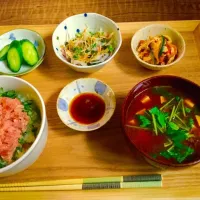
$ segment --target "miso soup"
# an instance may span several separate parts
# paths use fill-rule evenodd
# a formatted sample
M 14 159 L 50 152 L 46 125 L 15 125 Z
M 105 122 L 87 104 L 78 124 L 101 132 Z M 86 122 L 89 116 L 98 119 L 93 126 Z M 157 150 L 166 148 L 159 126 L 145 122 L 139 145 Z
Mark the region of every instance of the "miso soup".
M 197 103 L 197 99 L 194 99 L 183 91 L 178 90 L 169 86 L 159 86 L 144 90 L 133 99 L 128 109 L 126 117 L 126 130 L 132 142 L 139 150 L 159 161 L 161 161 L 167 164 L 173 163 L 174 164 L 183 163 L 198 160 L 200 156 L 200 111 L 199 106 Z

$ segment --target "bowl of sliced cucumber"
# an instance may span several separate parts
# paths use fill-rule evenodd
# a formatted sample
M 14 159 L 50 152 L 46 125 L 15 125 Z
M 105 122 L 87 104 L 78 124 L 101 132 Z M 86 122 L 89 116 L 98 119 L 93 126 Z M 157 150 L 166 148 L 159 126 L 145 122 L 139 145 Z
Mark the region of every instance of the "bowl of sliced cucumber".
M 17 29 L 4 33 L 4 34 L 0 36 L 0 74 L 4 74 L 8 75 L 17 76 L 25 74 L 30 72 L 37 68 L 42 62 L 44 58 L 45 52 L 45 43 L 43 39 L 40 34 L 34 31 L 26 29 Z

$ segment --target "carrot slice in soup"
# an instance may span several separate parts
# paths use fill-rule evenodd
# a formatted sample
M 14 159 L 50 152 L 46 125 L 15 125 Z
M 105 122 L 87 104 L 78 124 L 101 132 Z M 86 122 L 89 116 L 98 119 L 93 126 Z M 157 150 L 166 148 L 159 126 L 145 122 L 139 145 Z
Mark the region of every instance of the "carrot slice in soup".
M 165 103 L 167 100 L 164 96 L 160 96 L 160 100 L 161 104 Z
M 141 115 L 145 113 L 146 109 L 145 108 L 141 110 L 136 113 L 138 116 L 138 114 Z
M 190 107 L 191 108 L 195 107 L 194 106 L 194 103 L 189 99 L 185 99 L 184 101 L 186 105 Z
M 151 100 L 149 96 L 146 95 L 146 97 L 145 95 L 141 101 L 143 104 L 144 104 Z
M 195 115 L 195 117 L 199 126 L 200 126 L 200 116 L 199 115 Z
M 135 120 L 133 119 L 129 121 L 129 124 L 134 125 L 136 124 Z

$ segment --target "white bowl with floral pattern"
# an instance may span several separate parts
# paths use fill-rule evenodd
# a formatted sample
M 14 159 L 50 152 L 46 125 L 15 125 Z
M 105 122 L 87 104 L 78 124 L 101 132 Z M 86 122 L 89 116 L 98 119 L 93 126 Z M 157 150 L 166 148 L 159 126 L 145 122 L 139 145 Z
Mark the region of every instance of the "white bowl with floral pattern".
M 112 89 L 106 84 L 101 81 L 94 78 L 82 78 L 74 81 L 65 86 L 60 93 L 57 100 L 57 111 L 60 118 L 64 124 L 71 128 L 75 130 L 82 131 L 90 131 L 95 130 L 101 127 L 109 121 L 113 114 L 116 106 L 116 102 L 115 95 Z M 73 119 L 70 113 L 70 104 L 74 98 L 81 94 L 82 93 L 93 93 L 97 95 L 101 98 L 102 98 L 105 103 L 105 110 L 104 114 L 102 118 L 96 122 L 91 124 L 82 124 L 78 122 Z
M 120 47 L 122 42 L 122 39 L 119 27 L 118 26 L 115 22 L 108 18 L 99 14 L 95 13 L 82 13 L 84 14 L 80 14 L 72 16 L 67 18 L 58 25 L 53 34 L 52 39 L 53 48 L 56 55 L 61 61 L 65 63 L 74 70 L 80 72 L 91 73 L 96 71 L 100 69 L 107 63 L 114 58 Z M 106 32 L 113 32 L 116 44 L 115 50 L 114 50 L 113 54 L 104 61 L 98 64 L 94 64 L 89 66 L 80 66 L 73 64 L 66 60 L 66 59 L 63 55 L 61 49 L 61 45 L 63 45 L 68 41 L 71 39 L 75 38 L 76 34 L 83 31 L 86 27 L 91 31 L 94 32 L 100 31 L 100 29 L 101 29 Z

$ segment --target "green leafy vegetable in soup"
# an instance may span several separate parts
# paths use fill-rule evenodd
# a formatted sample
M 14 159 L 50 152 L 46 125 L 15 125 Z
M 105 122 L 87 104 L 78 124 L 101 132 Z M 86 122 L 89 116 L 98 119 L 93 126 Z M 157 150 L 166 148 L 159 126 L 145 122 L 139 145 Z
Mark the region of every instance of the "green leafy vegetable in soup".
M 168 86 L 154 87 L 147 90 L 140 96 L 137 97 L 140 102 L 138 110 L 135 113 L 134 117 L 128 121 L 127 126 L 129 128 L 135 129 L 136 128 L 142 130 L 139 134 L 135 136 L 135 140 L 139 143 L 138 145 L 145 151 L 151 155 L 156 159 L 162 160 L 166 162 L 179 163 L 186 162 L 196 156 L 196 144 L 200 139 L 200 117 L 197 113 L 198 108 L 193 101 L 193 99 L 189 98 L 179 91 L 177 93 L 176 89 Z M 133 101 L 132 105 L 129 109 L 134 108 L 135 102 Z M 140 143 L 137 141 L 140 141 L 140 137 L 142 137 Z
M 138 119 L 140 122 L 140 126 L 146 128 L 144 127 L 148 127 L 151 123 L 151 121 L 145 116 L 141 115 L 137 115 Z

